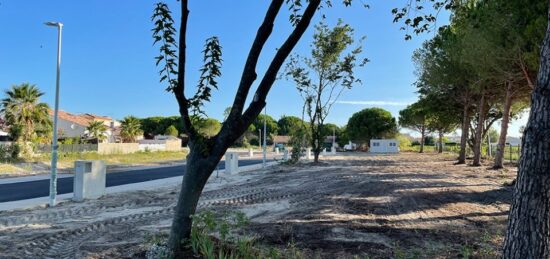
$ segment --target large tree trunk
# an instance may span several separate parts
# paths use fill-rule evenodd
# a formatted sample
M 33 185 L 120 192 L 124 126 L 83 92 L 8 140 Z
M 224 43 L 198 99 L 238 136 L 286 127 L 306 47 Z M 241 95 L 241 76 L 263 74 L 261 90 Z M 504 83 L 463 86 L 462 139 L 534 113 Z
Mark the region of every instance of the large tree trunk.
M 485 95 L 486 94 L 482 93 L 480 101 L 478 113 L 479 113 L 478 118 L 475 135 L 473 152 L 474 152 L 473 162 L 472 165 L 475 166 L 479 166 L 482 164 L 480 163 L 481 157 L 481 150 L 483 135 L 483 128 L 485 121 L 486 110 L 485 112 L 486 105 L 485 100 Z
M 425 127 L 424 124 L 421 128 L 421 134 L 420 149 L 419 153 L 423 153 L 424 151 L 425 135 Z
M 195 213 L 200 196 L 205 185 L 208 179 L 218 164 L 222 156 L 211 155 L 203 158 L 200 154 L 199 147 L 196 146 L 191 149 L 186 162 L 186 170 L 184 174 L 181 189 L 176 207 L 171 229 L 170 237 L 168 243 L 169 248 L 173 253 L 174 258 L 186 258 L 182 252 L 189 237 L 192 225 L 192 220 L 191 216 Z
M 516 184 L 509 216 L 509 222 L 503 250 L 503 258 L 550 258 L 550 124 L 550 27 L 547 27 L 546 35 L 541 48 L 541 56 L 537 82 L 532 95 L 530 115 L 524 134 Z
M 438 143 L 439 145 L 438 149 L 438 153 L 443 153 L 443 135 L 444 135 L 442 130 L 439 130 L 439 138 Z
M 506 92 L 503 110 L 503 115 L 501 123 L 501 127 L 500 134 L 497 146 L 497 150 L 495 155 L 493 168 L 498 169 L 503 168 L 503 160 L 505 148 L 507 133 L 510 117 L 510 111 L 512 103 L 512 83 L 508 81 Z
M 466 158 L 466 152 L 467 144 L 469 136 L 470 122 L 470 108 L 469 104 L 464 105 L 462 124 L 462 128 L 461 139 L 459 155 L 458 159 L 457 164 L 465 164 Z

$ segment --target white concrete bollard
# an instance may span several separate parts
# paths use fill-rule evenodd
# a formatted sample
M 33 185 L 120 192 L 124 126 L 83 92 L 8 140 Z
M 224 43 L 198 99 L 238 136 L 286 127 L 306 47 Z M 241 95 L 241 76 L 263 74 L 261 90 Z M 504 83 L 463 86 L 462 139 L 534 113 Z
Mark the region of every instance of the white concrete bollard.
M 254 151 L 251 149 L 249 149 L 249 157 L 253 157 L 254 155 Z
M 336 155 L 336 148 L 333 146 L 332 145 L 331 150 L 332 155 Z
M 327 155 L 326 148 L 323 148 L 322 153 L 323 156 L 326 156 Z
M 288 161 L 289 159 L 289 152 L 288 150 L 284 150 L 283 153 L 283 161 Z
M 234 152 L 229 152 L 225 154 L 225 173 L 230 174 L 236 174 L 239 172 L 238 163 L 238 153 Z
M 309 160 L 313 159 L 312 158 L 311 148 L 307 147 L 309 148 L 306 148 L 306 158 Z
M 278 155 L 279 155 L 279 148 L 277 147 L 275 147 L 275 154 Z
M 73 180 L 73 200 L 78 201 L 82 201 L 85 199 L 95 199 L 100 197 L 105 194 L 106 184 L 106 166 L 104 161 L 96 160 L 79 160 L 75 162 L 75 172 Z

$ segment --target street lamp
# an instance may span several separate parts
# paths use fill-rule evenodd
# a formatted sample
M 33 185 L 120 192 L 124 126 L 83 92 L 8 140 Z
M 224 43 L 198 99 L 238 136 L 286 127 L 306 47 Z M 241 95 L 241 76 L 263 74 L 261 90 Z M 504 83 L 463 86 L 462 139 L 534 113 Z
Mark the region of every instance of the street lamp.
M 267 121 L 267 104 L 266 107 L 264 109 L 264 146 L 262 164 L 262 168 L 265 168 L 265 164 L 267 157 L 267 125 L 266 127 Z
M 60 74 L 61 53 L 62 31 L 63 24 L 59 22 L 46 22 L 45 25 L 53 27 L 57 27 L 58 31 L 57 61 L 56 84 L 55 102 L 53 131 L 52 148 L 50 187 L 50 192 L 49 205 L 53 207 L 56 205 L 57 185 L 57 150 L 58 152 L 57 135 L 58 112 L 59 106 L 59 96 Z

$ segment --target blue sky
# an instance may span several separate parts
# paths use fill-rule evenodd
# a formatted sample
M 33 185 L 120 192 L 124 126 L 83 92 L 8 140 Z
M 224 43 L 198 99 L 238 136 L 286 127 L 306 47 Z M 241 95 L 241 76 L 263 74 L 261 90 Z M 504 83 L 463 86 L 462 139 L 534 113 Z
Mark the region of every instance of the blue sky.
M 120 119 L 129 114 L 139 117 L 177 115 L 177 106 L 173 95 L 164 91 L 165 86 L 159 83 L 154 58 L 158 53 L 158 47 L 152 46 L 150 18 L 155 1 L 116 0 L 77 1 L 71 0 L 42 1 L 28 0 L 0 0 L 0 35 L 4 36 L 0 43 L 0 89 L 4 90 L 14 84 L 25 82 L 35 84 L 46 93 L 43 100 L 53 106 L 55 80 L 56 30 L 42 24 L 46 21 L 59 21 L 64 23 L 63 40 L 60 108 L 68 112 L 79 113 L 88 112 Z M 366 0 L 371 9 L 364 9 L 358 4 L 348 9 L 338 4 L 332 8 L 323 10 L 329 24 L 334 24 L 339 17 L 354 28 L 356 36 L 366 36 L 363 53 L 372 61 L 356 72 L 363 84 L 344 93 L 339 100 L 349 103 L 335 105 L 327 120 L 343 126 L 352 114 L 364 108 L 376 106 L 388 109 L 395 117 L 404 104 L 416 101 L 414 67 L 411 58 L 413 51 L 434 34 L 419 35 L 410 41 L 403 40 L 404 32 L 399 30 L 400 25 L 392 23 L 391 8 L 403 6 L 404 0 Z M 204 40 L 212 36 L 218 36 L 223 47 L 223 75 L 219 81 L 220 89 L 213 94 L 212 102 L 204 108 L 210 117 L 221 119 L 224 109 L 232 103 L 246 57 L 256 31 L 262 19 L 269 1 L 246 0 L 236 1 L 213 0 L 209 1 L 190 1 L 190 13 L 188 29 L 188 58 L 186 82 L 189 88 L 196 85 Z M 302 102 L 293 85 L 284 81 L 277 81 L 268 97 L 268 113 L 276 118 L 282 115 L 300 115 Z M 286 8 L 278 18 L 274 31 L 263 52 L 258 67 L 258 75 L 262 75 L 275 50 L 282 42 L 291 29 Z M 313 31 L 312 25 L 295 49 L 296 53 L 307 54 Z M 180 16 L 178 1 L 168 0 L 176 19 Z M 518 135 L 515 122 L 510 131 L 510 136 Z M 438 24 L 446 23 L 444 14 Z M 315 23 L 321 19 L 318 13 Z

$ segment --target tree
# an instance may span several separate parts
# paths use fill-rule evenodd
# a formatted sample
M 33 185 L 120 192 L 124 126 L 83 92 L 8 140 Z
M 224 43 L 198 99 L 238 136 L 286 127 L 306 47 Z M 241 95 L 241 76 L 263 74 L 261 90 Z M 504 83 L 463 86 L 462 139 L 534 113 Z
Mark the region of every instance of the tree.
M 550 90 L 550 42 L 550 28 L 547 24 L 546 35 L 543 41 L 540 56 L 540 65 L 534 91 L 531 98 L 531 108 L 529 118 L 525 128 L 518 170 L 518 174 L 511 206 L 507 231 L 504 243 L 503 258 L 550 258 L 550 252 L 550 173 L 550 144 L 547 133 L 550 132 L 550 98 L 547 94 Z M 550 21 L 550 16 L 547 16 L 546 22 Z
M 170 126 L 166 129 L 164 133 L 165 135 L 177 137 L 179 133 L 178 132 L 177 128 L 173 125 Z
M 92 138 L 92 139 L 96 139 L 98 143 L 99 143 L 107 139 L 107 135 L 105 134 L 107 130 L 107 127 L 103 122 L 99 121 L 91 121 L 86 128 L 88 132 L 88 136 Z
M 499 137 L 499 132 L 495 129 L 494 128 L 490 128 L 488 131 L 487 136 L 492 144 L 497 143 L 497 140 L 498 142 L 500 135 Z
M 421 101 L 425 103 L 428 114 L 427 124 L 427 128 L 432 132 L 437 132 L 438 136 L 438 153 L 443 153 L 443 139 L 445 134 L 453 132 L 457 128 L 460 123 L 460 116 L 456 115 L 460 113 L 460 109 L 451 105 L 446 101 L 447 96 L 436 96 L 426 95 L 428 96 L 423 96 Z
M 252 124 L 256 130 L 261 130 L 261 131 L 263 135 L 264 127 L 264 119 L 266 122 L 266 129 L 268 138 L 271 136 L 279 134 L 278 129 L 278 125 L 277 121 L 270 116 L 268 115 L 263 114 L 259 114 Z
M 2 105 L 1 112 L 9 128 L 10 135 L 17 141 L 25 143 L 33 140 L 37 135 L 37 133 L 43 133 L 39 135 L 46 135 L 51 132 L 51 121 L 49 115 L 49 108 L 47 104 L 40 102 L 40 97 L 44 95 L 36 86 L 26 83 L 22 83 L 24 84 L 11 86 L 11 89 L 5 91 L 6 96 L 2 101 Z
M 357 59 L 362 52 L 361 41 L 358 46 L 350 50 L 349 49 L 354 43 L 354 37 L 353 30 L 350 26 L 339 21 L 335 27 L 331 28 L 323 22 L 316 26 L 316 30 L 311 48 L 311 55 L 307 57 L 293 56 L 287 65 L 285 73 L 287 78 L 293 80 L 298 90 L 304 101 L 304 105 L 306 113 L 309 119 L 309 129 L 311 137 L 311 145 L 314 155 L 314 162 L 318 162 L 320 154 L 323 148 L 325 137 L 323 130 L 324 123 L 333 105 L 345 89 L 350 89 L 361 81 L 355 77 L 354 72 L 356 67 L 365 65 L 367 59 Z
M 353 114 L 350 118 L 346 127 L 346 131 L 349 138 L 359 144 L 368 144 L 371 139 L 394 137 L 397 132 L 397 125 L 395 119 L 390 112 L 380 108 L 367 108 Z
M 141 135 L 143 135 L 143 131 L 141 129 L 140 120 L 137 118 L 133 116 L 126 116 L 121 122 L 121 129 L 120 133 L 123 140 L 123 142 L 136 142 L 136 138 Z
M 183 125 L 179 116 L 174 116 L 164 117 L 156 116 L 152 117 L 144 118 L 140 120 L 141 128 L 146 135 L 160 135 L 164 134 L 167 128 L 174 125 L 179 132 L 183 132 Z
M 207 119 L 197 117 L 197 118 L 192 119 L 194 120 L 194 124 L 198 133 L 206 137 L 206 138 L 210 138 L 218 134 L 222 126 L 220 122 L 218 120 L 211 118 L 205 118 Z
M 408 106 L 404 109 L 399 112 L 399 126 L 407 128 L 417 131 L 421 134 L 420 149 L 420 153 L 424 153 L 425 136 L 430 132 L 427 124 L 428 114 L 428 110 L 424 101 L 421 100 L 417 102 Z
M 295 132 L 301 128 L 305 127 L 308 125 L 303 120 L 295 116 L 282 116 L 277 122 L 278 134 L 280 135 L 284 135 L 288 136 L 292 135 L 293 132 Z
M 210 100 L 210 93 L 213 88 L 217 90 L 217 79 L 221 74 L 221 49 L 217 37 L 212 37 L 206 41 L 204 53 L 204 66 L 200 69 L 201 74 L 194 96 L 187 98 L 185 88 L 186 40 L 187 24 L 189 13 L 187 0 L 181 0 L 181 20 L 178 40 L 176 40 L 176 32 L 170 10 L 165 3 L 157 3 L 153 17 L 155 25 L 153 36 L 155 43 L 161 44 L 160 55 L 155 59 L 160 67 L 161 81 L 167 82 L 167 90 L 173 93 L 177 101 L 184 131 L 189 137 L 189 145 L 190 151 L 187 157 L 186 170 L 182 180 L 182 185 L 175 211 L 168 244 L 173 257 L 183 257 L 182 250 L 189 238 L 192 224 L 192 216 L 195 212 L 200 195 L 205 184 L 229 146 L 246 131 L 265 106 L 266 97 L 272 86 L 282 65 L 305 31 L 309 26 L 311 20 L 321 5 L 321 0 L 310 0 L 306 2 L 286 0 L 291 11 L 290 20 L 294 27 L 284 42 L 277 50 L 260 80 L 252 99 L 245 109 L 245 103 L 253 83 L 257 79 L 256 66 L 265 43 L 269 38 L 273 30 L 274 23 L 285 0 L 275 0 L 271 1 L 262 23 L 259 27 L 246 60 L 240 82 L 238 86 L 229 116 L 215 136 L 207 137 L 198 132 L 195 124 L 191 119 L 191 114 L 201 114 L 202 105 Z M 344 0 L 344 5 L 349 5 L 352 1 Z M 325 4 L 331 6 L 330 1 Z
M 529 119 L 525 128 L 518 170 L 518 175 L 514 190 L 514 196 L 510 210 L 508 226 L 503 249 L 503 258 L 550 258 L 550 226 L 548 222 L 550 218 L 550 183 L 550 146 L 550 142 L 546 140 L 550 127 L 550 98 L 547 94 L 550 90 L 550 31 L 548 24 L 550 19 L 550 6 L 542 0 L 539 4 L 547 7 L 546 18 L 543 23 L 546 27 L 545 35 L 539 52 L 540 59 L 537 79 L 531 97 L 531 106 Z M 411 8 L 395 9 L 396 20 L 407 17 L 411 10 L 418 10 L 409 4 Z M 520 10 L 532 11 L 534 9 L 522 8 L 536 1 L 523 0 L 512 1 L 516 3 Z M 433 19 L 420 23 L 413 23 L 416 32 L 422 32 L 422 28 L 427 28 Z M 445 0 L 435 2 L 451 6 L 458 1 Z M 417 17 L 424 17 L 424 14 Z M 419 0 L 414 2 L 418 4 Z
M 461 58 L 464 48 L 461 42 L 461 37 L 457 33 L 455 28 L 449 27 L 442 27 L 434 38 L 424 43 L 422 47 L 414 52 L 413 59 L 416 66 L 416 73 L 418 77 L 416 85 L 421 96 L 430 96 L 430 100 L 435 97 L 439 100 L 444 100 L 444 107 L 451 107 L 457 110 L 453 113 L 461 114 L 461 134 L 460 149 L 457 164 L 464 164 L 466 160 L 466 150 L 470 134 L 471 118 L 474 112 L 474 107 L 479 98 L 477 94 L 473 89 L 472 85 L 477 81 L 477 77 L 471 64 L 465 61 Z
M 323 136 L 328 136 L 332 137 L 334 133 L 334 135 L 336 138 L 337 140 L 342 134 L 342 129 L 335 124 L 331 123 L 325 123 L 321 129 L 321 131 Z

